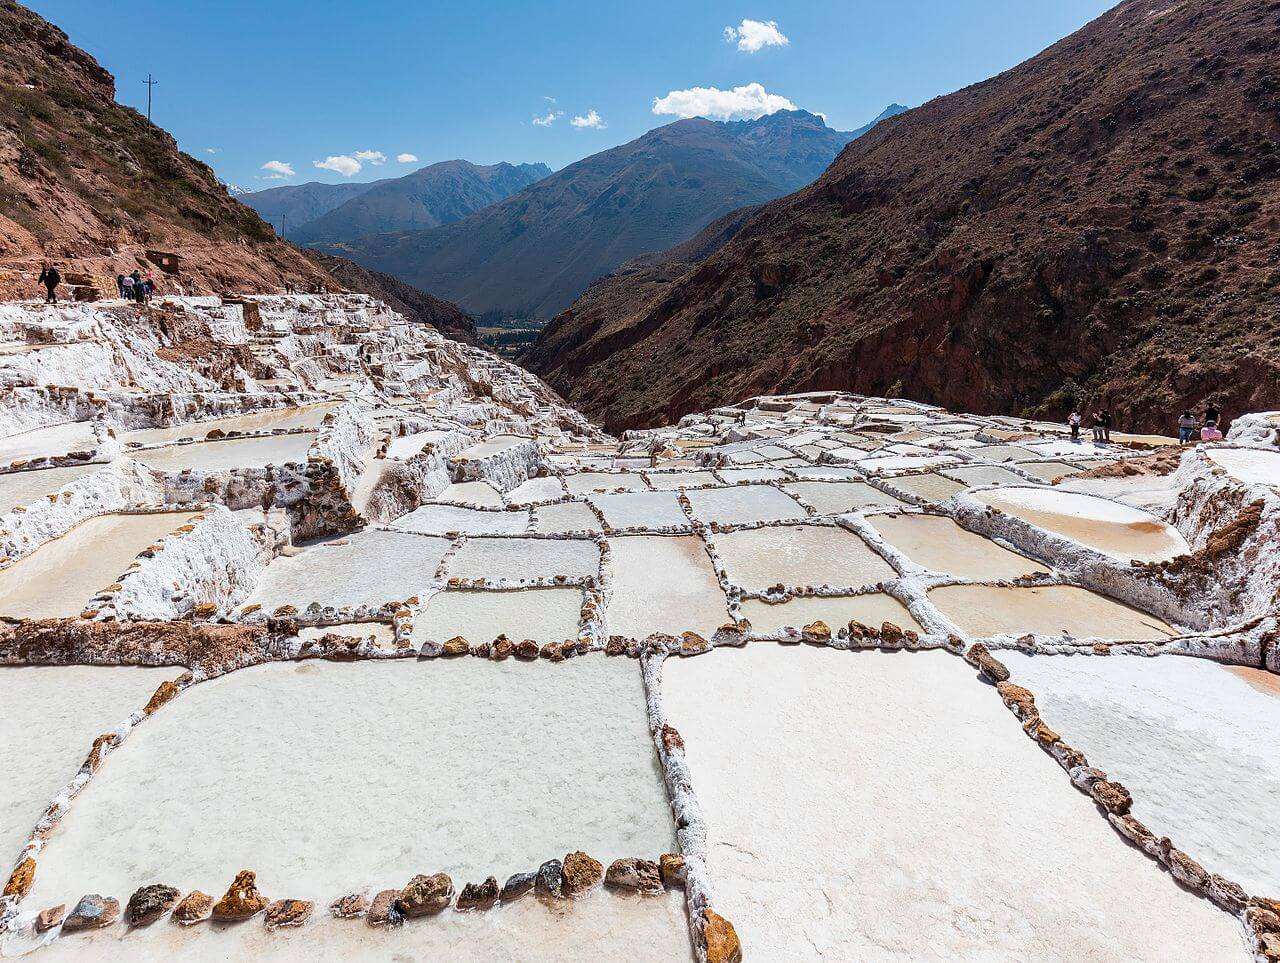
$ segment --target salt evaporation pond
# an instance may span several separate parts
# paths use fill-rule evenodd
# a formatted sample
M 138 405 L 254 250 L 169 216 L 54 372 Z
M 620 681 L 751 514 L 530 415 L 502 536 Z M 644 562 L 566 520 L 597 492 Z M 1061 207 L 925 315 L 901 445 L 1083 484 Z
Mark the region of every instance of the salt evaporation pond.
M 642 528 L 688 528 L 689 521 L 679 503 L 677 493 L 670 491 L 655 492 L 632 492 L 612 494 L 593 494 L 588 496 L 590 501 L 603 516 L 607 524 L 614 529 L 633 527 Z
M 939 503 L 964 490 L 966 486 L 959 482 L 935 473 L 925 473 L 923 474 L 893 477 L 885 480 L 893 489 L 935 503 Z
M 396 528 L 414 532 L 441 535 L 451 532 L 466 534 L 520 534 L 526 531 L 529 521 L 529 511 L 486 511 L 450 504 L 428 503 L 396 519 L 393 524 Z
M 703 470 L 694 471 L 666 472 L 650 472 L 647 476 L 649 485 L 656 490 L 671 490 L 704 486 L 720 485 L 720 482 L 711 471 Z
M 786 471 L 770 468 L 719 468 L 716 473 L 726 482 L 732 484 L 740 482 L 756 482 L 782 480 L 786 480 L 791 477 Z
M 596 514 L 587 504 L 580 502 L 566 502 L 537 506 L 535 530 L 541 533 L 600 532 L 602 527 Z
M 501 508 L 505 504 L 502 495 L 492 486 L 486 482 L 480 481 L 472 481 L 452 484 L 446 487 L 437 497 L 437 501 L 458 503 L 485 507 Z
M 614 473 L 602 472 L 584 472 L 564 476 L 564 484 L 570 494 L 578 495 L 624 489 L 631 491 L 648 491 L 648 486 L 642 474 L 635 473 L 619 472 Z
M 635 899 L 605 891 L 583 900 L 568 899 L 549 902 L 530 896 L 490 912 L 450 912 L 401 927 L 370 927 L 360 920 L 335 920 L 319 905 L 311 921 L 303 928 L 268 931 L 261 925 L 179 926 L 162 921 L 147 927 L 113 927 L 76 933 L 41 950 L 40 959 L 77 961 L 87 959 L 127 960 L 131 963 L 172 963 L 173 959 L 202 963 L 250 960 L 260 963 L 350 963 L 354 960 L 421 961 L 485 960 L 530 963 L 598 963 L 603 960 L 644 959 L 681 962 L 691 957 L 683 893 L 672 891 Z
M 565 497 L 565 491 L 559 478 L 555 476 L 530 478 L 507 494 L 511 504 L 518 505 L 534 504 L 549 501 L 555 501 Z
M 987 538 L 965 530 L 948 517 L 923 514 L 874 515 L 867 520 L 888 542 L 917 564 L 932 571 L 974 580 L 1011 580 L 1023 575 L 1049 571 L 1044 566 L 1004 548 Z
M 272 409 L 204 421 L 188 422 L 167 427 L 138 429 L 125 432 L 122 437 L 123 442 L 135 442 L 146 445 L 176 441 L 183 438 L 204 438 L 212 430 L 248 432 L 287 429 L 314 429 L 320 426 L 325 415 L 337 408 L 336 404 L 327 402 L 304 406 Z
M 613 572 L 612 595 L 606 614 L 607 633 L 641 639 L 655 632 L 678 634 L 684 631 L 694 631 L 708 637 L 721 625 L 729 621 L 726 600 L 702 541 L 693 536 L 623 536 L 610 539 Z
M 967 486 L 996 485 L 1002 486 L 1007 485 L 1026 486 L 1029 480 L 1013 471 L 998 466 L 980 465 L 969 465 L 946 470 L 947 475 L 957 479 Z
M 187 469 L 210 472 L 262 467 L 290 463 L 304 463 L 316 436 L 314 432 L 295 433 L 209 441 L 143 450 L 132 453 L 131 457 L 154 469 L 171 472 Z
M 730 582 L 748 591 L 763 591 L 775 585 L 800 586 L 863 587 L 896 577 L 896 572 L 855 534 L 839 527 L 828 525 L 775 526 L 715 534 L 714 543 L 727 572 Z
M 132 713 L 143 708 L 162 681 L 176 679 L 182 669 L 90 666 L 0 666 L 0 770 L 0 860 L 8 870 L 51 800 L 75 777 L 97 736 L 122 724 Z
M 101 463 L 75 466 L 12 472 L 0 474 L 0 514 L 4 514 L 20 506 L 28 506 L 49 494 L 60 492 L 76 480 L 95 471 L 103 470 Z
M 497 435 L 462 450 L 457 457 L 464 459 L 476 459 L 488 457 L 511 449 L 530 439 L 524 437 L 504 435 Z
M 806 518 L 809 514 L 793 497 L 770 485 L 747 485 L 730 487 L 689 490 L 687 494 L 694 517 L 705 523 L 718 523 L 723 525 L 746 524 L 763 521 L 797 520 Z
M 559 642 L 576 638 L 581 620 L 582 591 L 575 588 L 556 588 L 501 591 L 445 591 L 431 596 L 424 611 L 416 616 L 414 622 L 414 641 L 418 644 L 428 639 L 440 642 L 461 635 L 474 644 L 489 642 L 504 634 L 516 642 L 529 638 L 540 643 Z
M 91 422 L 85 421 L 44 427 L 0 438 L 0 465 L 14 461 L 44 456 L 64 455 L 73 451 L 95 451 L 99 445 Z
M 799 596 L 782 603 L 771 604 L 759 599 L 746 599 L 741 604 L 742 615 L 750 621 L 753 632 L 772 635 L 788 625 L 799 629 L 820 619 L 834 631 L 854 620 L 879 628 L 885 620 L 894 623 L 903 629 L 924 633 L 923 629 L 901 602 L 886 593 L 877 592 L 851 596 L 826 597 L 812 596 Z
M 451 561 L 448 576 L 460 578 L 515 581 L 563 575 L 573 579 L 596 577 L 599 572 L 600 552 L 595 542 L 588 539 L 477 537 L 468 539 Z
M 86 892 L 127 895 L 144 883 L 158 881 L 220 894 L 236 871 L 252 867 L 264 894 L 324 901 L 354 890 L 399 887 L 415 874 L 447 871 L 458 884 L 535 868 L 544 861 L 580 848 L 605 862 L 635 854 L 651 858 L 674 849 L 674 829 L 646 718 L 643 688 L 636 663 L 595 654 L 559 664 L 469 659 L 342 663 L 311 661 L 246 668 L 191 688 L 139 728 L 92 780 L 48 840 L 30 899 L 31 906 L 73 902 Z
M 1280 486 L 1280 451 L 1260 449 L 1218 448 L 1210 448 L 1206 450 L 1211 461 L 1245 484 L 1259 484 L 1273 486 Z
M 114 583 L 141 551 L 192 519 L 191 512 L 155 512 L 136 514 L 113 513 L 90 518 L 60 537 L 44 543 L 33 552 L 0 571 L 0 615 L 30 618 L 78 616 L 90 598 Z
M 943 613 L 969 635 L 979 637 L 1030 632 L 1051 635 L 1067 634 L 1074 637 L 1131 640 L 1160 640 L 1177 635 L 1178 631 L 1157 617 L 1079 587 L 1062 585 L 1026 587 L 967 585 L 954 585 L 930 589 L 929 598 Z
M 390 623 L 380 622 L 349 622 L 340 624 L 302 627 L 297 631 L 297 638 L 305 640 L 319 640 L 328 635 L 333 635 L 363 639 L 371 639 L 381 646 L 388 648 L 392 647 L 394 642 L 394 629 Z
M 1001 510 L 1031 524 L 1122 560 L 1161 561 L 1189 552 L 1189 547 L 1182 535 L 1171 525 L 1143 510 L 1092 495 L 1044 487 L 1008 488 L 977 492 L 972 496 L 982 503 Z
M 1084 468 L 1069 463 L 1052 461 L 1048 462 L 1021 462 L 1018 466 L 1021 470 L 1029 473 L 1045 481 L 1049 482 L 1081 472 Z
M 856 481 L 802 481 L 783 486 L 784 490 L 797 497 L 823 515 L 847 513 L 875 507 L 906 507 L 902 501 L 864 482 Z
M 1280 893 L 1280 851 L 1275 844 L 1274 814 L 1280 791 L 1280 686 L 1268 692 L 1241 677 L 1240 672 L 1255 673 L 1276 683 L 1280 678 L 1256 669 L 1229 668 L 1203 659 L 1175 658 L 1029 656 L 1018 652 L 1000 652 L 999 657 L 1010 669 L 1013 680 L 1031 690 L 1047 723 L 1098 767 L 1129 788 L 1134 797 L 1133 814 L 1159 836 L 1167 835 L 1211 872 L 1221 873 L 1253 893 Z
M 959 658 L 942 652 L 892 653 L 753 645 L 664 663 L 662 692 L 669 721 L 683 736 L 695 790 L 705 815 L 716 910 L 734 922 L 747 960 L 1086 960 L 1109 963 L 1246 959 L 1237 921 L 1179 886 L 1149 858 L 1125 843 L 1011 717 L 992 688 L 979 682 Z
M 269 612 L 285 604 L 301 609 L 313 602 L 331 606 L 379 606 L 385 603 L 403 601 L 422 592 L 432 581 L 450 543 L 445 539 L 415 534 L 373 529 L 367 529 L 342 538 L 312 543 L 293 556 L 279 556 L 272 561 L 248 602 L 260 605 Z

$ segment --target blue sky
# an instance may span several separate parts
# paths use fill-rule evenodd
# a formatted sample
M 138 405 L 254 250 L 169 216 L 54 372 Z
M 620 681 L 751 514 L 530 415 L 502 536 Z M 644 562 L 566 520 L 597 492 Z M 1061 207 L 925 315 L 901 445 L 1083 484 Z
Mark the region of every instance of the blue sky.
M 671 110 L 740 112 L 784 102 L 825 114 L 833 128 L 855 129 L 893 101 L 912 106 L 990 76 L 1031 56 L 1105 11 L 1114 0 L 808 0 L 802 3 L 649 0 L 643 4 L 546 0 L 535 3 L 380 0 L 358 4 L 320 0 L 28 0 L 28 5 L 63 28 L 116 75 L 119 101 L 145 109 L 147 71 L 156 75 L 154 120 L 172 132 L 185 150 L 209 162 L 224 180 L 251 189 L 310 181 L 372 180 L 458 156 L 478 163 L 542 161 L 555 168 L 630 139 L 679 115 L 653 113 L 655 97 Z M 294 176 L 273 180 L 263 163 L 287 164 Z M 337 157 L 325 170 L 313 165 Z

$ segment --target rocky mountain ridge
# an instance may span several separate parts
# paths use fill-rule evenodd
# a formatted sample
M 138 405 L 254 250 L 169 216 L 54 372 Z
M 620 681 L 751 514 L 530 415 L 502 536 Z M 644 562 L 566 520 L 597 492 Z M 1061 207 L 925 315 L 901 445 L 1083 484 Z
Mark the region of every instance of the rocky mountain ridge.
M 326 249 L 450 298 L 472 313 L 512 317 L 548 318 L 569 305 L 586 286 L 636 255 L 665 249 L 686 240 L 727 212 L 786 194 L 818 177 L 853 134 L 831 130 L 818 116 L 802 111 L 782 111 L 751 121 L 723 123 L 697 118 L 670 123 L 623 145 L 578 161 L 503 201 L 457 223 L 429 231 L 375 236 Z
M 547 331 L 530 358 L 535 371 L 613 430 L 652 424 L 754 392 L 831 388 L 903 395 L 975 411 L 1019 411 L 1061 417 L 1071 405 L 1109 405 L 1120 424 L 1164 431 L 1182 408 L 1212 398 L 1233 410 L 1274 406 L 1280 398 L 1280 281 L 1274 240 L 1280 224 L 1280 6 L 1244 0 L 1192 3 L 1127 0 L 1076 33 L 1005 73 L 888 120 L 849 145 L 816 184 L 763 207 L 720 252 L 675 279 L 651 286 L 637 299 L 614 293 L 618 311 L 592 311 L 591 293 Z

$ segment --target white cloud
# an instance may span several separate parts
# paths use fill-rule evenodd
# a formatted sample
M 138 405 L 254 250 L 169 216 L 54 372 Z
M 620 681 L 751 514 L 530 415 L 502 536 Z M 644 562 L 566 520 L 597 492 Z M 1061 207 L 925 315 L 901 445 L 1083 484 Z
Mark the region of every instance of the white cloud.
M 295 172 L 292 164 L 276 160 L 271 160 L 261 165 L 261 170 L 268 172 L 267 179 L 283 179 L 295 176 Z
M 601 117 L 596 110 L 592 109 L 585 115 L 578 115 L 573 117 L 570 122 L 572 126 L 579 128 L 590 129 L 605 129 L 608 125 Z
M 722 90 L 715 87 L 694 87 L 683 90 L 671 91 L 664 97 L 654 99 L 652 112 L 659 115 L 670 114 L 683 118 L 702 117 L 720 120 L 752 119 L 781 110 L 795 110 L 797 106 L 784 96 L 768 93 L 760 83 L 750 83 L 730 90 Z
M 396 160 L 400 163 L 414 163 L 418 162 L 418 158 L 414 153 L 405 152 L 397 155 Z
M 315 168 L 332 171 L 349 178 L 360 172 L 363 166 L 361 162 L 351 155 L 337 155 L 328 157 L 321 161 L 312 161 Z
M 531 123 L 537 126 L 545 127 L 549 127 L 559 118 L 563 116 L 563 111 L 548 111 L 547 115 L 533 117 Z
M 780 30 L 776 21 L 762 22 L 744 18 L 737 28 L 730 26 L 725 27 L 723 33 L 725 40 L 731 43 L 736 42 L 739 52 L 754 53 L 766 46 L 789 46 L 789 40 Z
M 364 150 L 355 152 L 354 156 L 358 161 L 365 162 L 375 165 L 381 165 L 385 163 L 387 158 L 383 152 L 374 150 Z
M 557 103 L 557 98 L 550 96 L 544 95 L 543 98 L 546 101 L 552 104 Z
M 219 149 L 215 147 L 206 147 L 204 150 L 206 154 L 213 155 L 219 153 Z

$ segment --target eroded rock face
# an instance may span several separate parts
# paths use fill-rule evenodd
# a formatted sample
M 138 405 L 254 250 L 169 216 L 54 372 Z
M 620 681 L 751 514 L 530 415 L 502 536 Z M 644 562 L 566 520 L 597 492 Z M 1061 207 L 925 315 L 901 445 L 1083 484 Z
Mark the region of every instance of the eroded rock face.
M 213 897 L 198 890 L 189 893 L 177 904 L 170 919 L 180 924 L 189 925 L 208 920 L 212 914 L 214 903 Z
M 64 922 L 62 932 L 67 933 L 90 929 L 103 928 L 114 924 L 121 919 L 121 906 L 117 899 L 96 894 L 90 894 L 81 898 Z
M 576 897 L 585 894 L 599 885 L 603 877 L 603 864 L 581 851 L 576 851 L 567 855 L 563 863 L 563 891 L 565 895 Z
M 311 901 L 292 899 L 282 899 L 272 903 L 266 908 L 265 924 L 268 929 L 301 926 L 311 915 L 315 904 Z
M 176 888 L 160 884 L 152 884 L 141 887 L 132 894 L 126 906 L 126 919 L 131 926 L 145 925 L 153 922 L 176 905 L 181 894 Z
M 452 902 L 456 892 L 451 879 L 446 873 L 437 873 L 429 876 L 420 874 L 414 877 L 401 891 L 395 902 L 395 908 L 406 917 L 418 917 L 437 913 L 448 907 Z
M 704 913 L 705 923 L 703 933 L 707 949 L 707 963 L 741 963 L 742 951 L 738 936 L 732 924 L 709 908 L 705 908 Z
M 610 864 L 605 875 L 605 883 L 608 887 L 625 891 L 645 893 L 657 893 L 664 890 L 659 865 L 654 862 L 633 857 L 616 860 Z
M 257 890 L 255 872 L 244 870 L 237 874 L 233 882 L 225 894 L 212 908 L 212 917 L 218 920 L 233 921 L 247 919 L 264 910 L 268 904 L 269 900 Z

